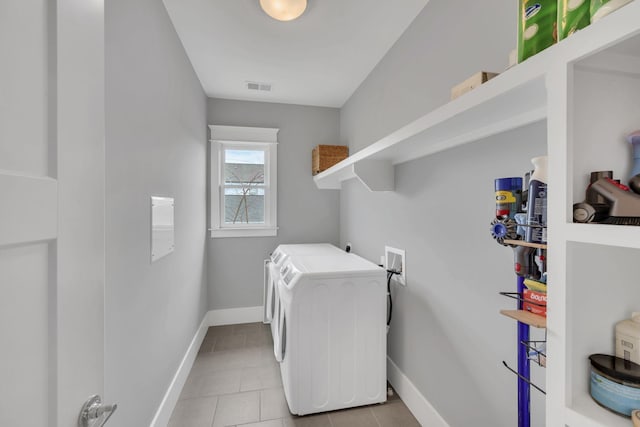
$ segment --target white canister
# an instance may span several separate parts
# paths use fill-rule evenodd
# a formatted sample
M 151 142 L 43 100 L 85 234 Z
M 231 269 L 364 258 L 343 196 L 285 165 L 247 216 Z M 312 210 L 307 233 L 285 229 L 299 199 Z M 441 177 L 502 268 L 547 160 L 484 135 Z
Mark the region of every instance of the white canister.
M 625 360 L 631 361 L 637 364 L 640 364 L 640 312 L 633 312 L 631 318 L 621 321 L 616 324 L 615 331 L 616 331 L 615 338 L 616 356 Z

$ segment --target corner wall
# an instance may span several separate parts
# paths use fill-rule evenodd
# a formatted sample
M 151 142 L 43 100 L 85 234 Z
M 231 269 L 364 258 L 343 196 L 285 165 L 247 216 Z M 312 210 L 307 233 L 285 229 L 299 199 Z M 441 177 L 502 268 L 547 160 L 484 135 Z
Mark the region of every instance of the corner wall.
M 478 426 L 507 427 L 517 424 L 516 377 L 502 366 L 502 360 L 516 366 L 516 322 L 499 315 L 499 309 L 512 307 L 514 303 L 498 295 L 498 291 L 515 291 L 512 251 L 495 243 L 489 233 L 489 224 L 495 213 L 493 182 L 496 177 L 519 176 L 531 168 L 530 158 L 546 152 L 546 125 L 540 123 L 396 166 L 394 192 L 370 193 L 356 179 L 344 183 L 340 198 L 340 243 L 351 242 L 355 252 L 373 261 L 379 260 L 387 245 L 406 250 L 407 287 L 393 287 L 393 318 L 388 339 L 388 355 L 451 427 Z M 458 0 L 431 0 L 341 110 L 341 142 L 349 144 L 353 153 L 407 123 L 449 101 L 450 88 L 478 71 L 503 71 L 516 39 L 517 3 L 500 0 L 473 2 Z M 532 389 L 532 426 L 544 426 L 544 396 Z M 544 369 L 532 366 L 532 378 L 544 387 Z
M 313 147 L 319 144 L 338 144 L 339 134 L 339 109 L 330 108 L 216 99 L 208 99 L 208 124 L 279 128 L 278 141 L 278 235 L 274 237 L 209 238 L 209 308 L 213 310 L 260 306 L 263 299 L 263 268 L 260 260 L 266 259 L 276 246 L 282 243 L 309 243 L 322 242 L 338 244 L 339 236 L 339 192 L 318 190 L 313 181 L 311 173 L 311 154 Z
M 120 406 L 110 422 L 120 427 L 140 427 L 149 426 L 178 367 L 207 310 L 206 253 L 206 97 L 170 21 L 162 2 L 155 0 L 110 0 L 105 2 L 106 14 L 106 335 L 105 400 L 116 403 Z M 151 264 L 150 258 L 150 199 L 151 195 L 175 197 L 175 252 Z

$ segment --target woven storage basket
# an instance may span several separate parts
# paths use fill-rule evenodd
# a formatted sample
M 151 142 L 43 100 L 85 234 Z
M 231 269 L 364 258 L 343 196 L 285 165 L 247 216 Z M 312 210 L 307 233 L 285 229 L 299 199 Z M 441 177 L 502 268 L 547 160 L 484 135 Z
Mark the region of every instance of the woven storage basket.
M 317 145 L 312 152 L 312 174 L 315 175 L 327 169 L 348 157 L 348 146 L 328 145 Z

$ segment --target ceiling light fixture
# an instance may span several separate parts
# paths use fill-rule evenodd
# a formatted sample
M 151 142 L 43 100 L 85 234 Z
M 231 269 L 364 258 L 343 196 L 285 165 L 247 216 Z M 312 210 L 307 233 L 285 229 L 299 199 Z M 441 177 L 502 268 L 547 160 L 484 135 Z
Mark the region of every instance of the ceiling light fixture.
M 307 0 L 260 0 L 260 4 L 265 13 L 276 20 L 283 21 L 290 21 L 297 18 L 303 14 L 307 6 Z

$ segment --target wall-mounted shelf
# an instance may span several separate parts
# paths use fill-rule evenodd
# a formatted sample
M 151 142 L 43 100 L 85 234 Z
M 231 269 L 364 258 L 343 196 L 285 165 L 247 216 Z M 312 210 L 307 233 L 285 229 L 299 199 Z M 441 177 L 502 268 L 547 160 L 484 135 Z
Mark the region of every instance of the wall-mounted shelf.
M 539 249 L 547 249 L 547 244 L 534 243 L 525 241 L 523 240 L 518 240 L 504 239 L 504 243 L 508 245 L 521 246 L 534 248 Z
M 546 328 L 546 318 L 529 312 L 525 310 L 500 310 L 500 313 L 505 316 L 509 317 L 518 321 L 537 328 Z
M 402 163 L 497 134 L 532 123 L 546 119 L 546 92 L 544 75 L 549 59 L 546 51 L 522 64 L 507 71 L 473 91 L 421 117 L 377 141 L 314 177 L 315 184 L 321 189 L 340 189 L 342 181 L 361 176 L 357 172 L 358 166 L 364 162 L 373 160 L 384 166 L 380 168 L 383 175 L 388 176 L 394 165 Z M 393 179 L 384 178 L 385 190 L 393 190 Z
M 393 166 L 543 120 L 547 117 L 547 95 L 546 78 L 551 70 L 570 63 L 620 42 L 621 38 L 631 36 L 636 30 L 640 7 L 631 3 L 613 19 L 608 17 L 512 68 L 474 90 L 424 115 L 378 140 L 313 178 L 319 189 L 340 189 L 343 181 L 358 177 L 371 191 L 393 190 Z M 622 43 L 620 49 L 583 61 L 581 66 L 592 69 L 639 75 L 640 59 L 636 56 L 633 41 L 628 47 Z M 375 185 L 370 185 L 372 175 L 362 178 L 357 172 L 358 164 L 366 160 L 379 161 L 381 178 L 375 178 Z

